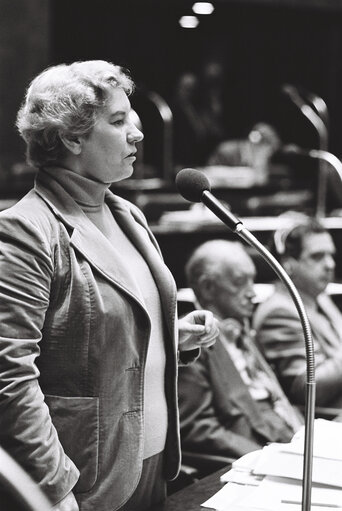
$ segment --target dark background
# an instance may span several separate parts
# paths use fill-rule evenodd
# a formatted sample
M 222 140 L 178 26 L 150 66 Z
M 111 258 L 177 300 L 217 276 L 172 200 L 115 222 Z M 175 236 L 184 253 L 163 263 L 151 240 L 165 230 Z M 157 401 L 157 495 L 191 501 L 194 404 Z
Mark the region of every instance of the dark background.
M 182 29 L 178 24 L 179 16 L 191 13 L 192 2 L 176 0 L 150 0 L 82 1 L 54 0 L 51 4 L 51 62 L 71 61 L 79 59 L 104 58 L 129 68 L 139 86 L 159 92 L 167 101 L 171 101 L 177 78 L 183 70 L 199 71 L 206 61 L 213 59 L 221 61 L 225 71 L 225 85 L 226 125 L 232 137 L 244 136 L 254 122 L 265 120 L 274 124 L 285 141 L 294 141 L 306 146 L 317 146 L 317 137 L 314 130 L 281 93 L 281 84 L 289 82 L 320 95 L 328 105 L 331 117 L 330 148 L 335 153 L 341 154 L 342 26 L 342 2 L 327 0 L 319 2 L 271 1 L 214 1 L 215 11 L 211 16 L 200 16 L 200 25 L 195 29 Z
M 273 123 L 284 141 L 296 142 L 305 147 L 318 147 L 317 133 L 308 122 L 281 92 L 281 85 L 288 82 L 320 95 L 328 105 L 331 119 L 329 149 L 340 157 L 342 153 L 341 141 L 342 79 L 341 73 L 342 53 L 342 0 L 214 0 L 215 10 L 211 16 L 200 16 L 200 25 L 195 29 L 181 29 L 178 23 L 180 15 L 191 14 L 191 1 L 179 0 L 0 0 L 0 172 L 10 172 L 13 165 L 24 160 L 24 148 L 14 128 L 15 117 L 27 85 L 33 77 L 48 65 L 85 59 L 107 59 L 129 68 L 140 89 L 157 91 L 167 102 L 171 101 L 177 78 L 182 71 L 191 70 L 198 72 L 208 60 L 215 59 L 221 62 L 225 72 L 224 91 L 226 128 L 231 137 L 245 136 L 253 123 L 263 120 Z

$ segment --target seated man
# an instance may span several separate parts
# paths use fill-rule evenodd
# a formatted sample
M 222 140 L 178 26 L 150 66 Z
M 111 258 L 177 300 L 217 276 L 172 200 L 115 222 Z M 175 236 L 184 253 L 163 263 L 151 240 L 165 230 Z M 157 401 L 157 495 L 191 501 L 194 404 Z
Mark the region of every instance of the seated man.
M 328 284 L 333 279 L 335 264 L 334 260 L 335 248 L 331 236 L 317 220 L 308 219 L 302 221 L 290 230 L 276 232 L 274 237 L 276 250 L 282 264 L 297 288 L 303 301 L 311 327 L 315 350 L 316 382 L 316 402 L 318 406 L 342 408 L 342 315 L 325 291 Z M 258 333 L 258 341 L 262 345 L 266 357 L 274 369 L 285 392 L 292 403 L 304 405 L 305 399 L 306 365 L 304 337 L 299 316 L 290 295 L 283 285 L 278 282 L 275 287 L 275 293 L 257 308 L 254 319 L 254 325 Z
M 223 455 L 237 458 L 266 444 L 271 441 L 290 441 L 295 431 L 299 429 L 302 421 L 283 393 L 272 371 L 256 347 L 254 340 L 254 334 L 249 325 L 253 310 L 255 268 L 251 259 L 240 243 L 221 240 L 213 240 L 205 243 L 197 248 L 187 263 L 186 270 L 188 282 L 194 291 L 197 301 L 204 307 L 213 312 L 219 323 L 220 334 L 215 346 L 208 350 L 203 350 L 198 360 L 190 367 L 179 368 L 179 398 L 182 446 L 183 450 Z

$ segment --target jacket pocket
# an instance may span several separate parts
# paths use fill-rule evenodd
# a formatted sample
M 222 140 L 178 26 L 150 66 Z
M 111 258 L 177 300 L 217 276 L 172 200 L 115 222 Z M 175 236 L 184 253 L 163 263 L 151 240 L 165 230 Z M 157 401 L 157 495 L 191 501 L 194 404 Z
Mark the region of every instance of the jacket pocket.
M 49 408 L 52 421 L 56 429 L 61 443 L 67 456 L 72 460 L 80 471 L 80 477 L 75 487 L 75 492 L 81 493 L 89 491 L 96 482 L 98 469 L 99 431 L 99 399 L 96 397 L 65 397 L 49 395 L 45 395 L 45 401 Z

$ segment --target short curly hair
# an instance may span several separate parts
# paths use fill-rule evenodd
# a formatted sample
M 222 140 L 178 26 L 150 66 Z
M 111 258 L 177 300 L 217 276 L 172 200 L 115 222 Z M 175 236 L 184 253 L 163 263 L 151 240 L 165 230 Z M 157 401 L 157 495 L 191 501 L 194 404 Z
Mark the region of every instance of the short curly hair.
M 98 113 L 106 103 L 108 90 L 112 87 L 121 87 L 128 96 L 134 92 L 134 83 L 130 76 L 128 71 L 121 67 L 102 60 L 93 60 L 56 65 L 48 68 L 41 73 L 33 80 L 28 88 L 24 101 L 18 113 L 16 125 L 27 146 L 26 154 L 28 163 L 38 167 L 55 163 L 66 154 L 66 149 L 60 137 L 61 133 L 73 137 L 85 136 L 90 133 L 97 119 Z

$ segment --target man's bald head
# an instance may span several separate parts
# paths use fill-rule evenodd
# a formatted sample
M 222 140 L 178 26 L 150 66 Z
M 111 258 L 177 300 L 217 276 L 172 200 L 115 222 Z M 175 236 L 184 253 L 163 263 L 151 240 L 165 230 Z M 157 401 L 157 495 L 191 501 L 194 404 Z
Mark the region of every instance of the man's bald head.
M 213 240 L 200 245 L 192 254 L 185 268 L 188 284 L 194 291 L 199 303 L 221 317 L 243 317 L 250 316 L 253 310 L 252 300 L 255 296 L 253 287 L 255 275 L 255 265 L 240 242 L 221 240 Z

